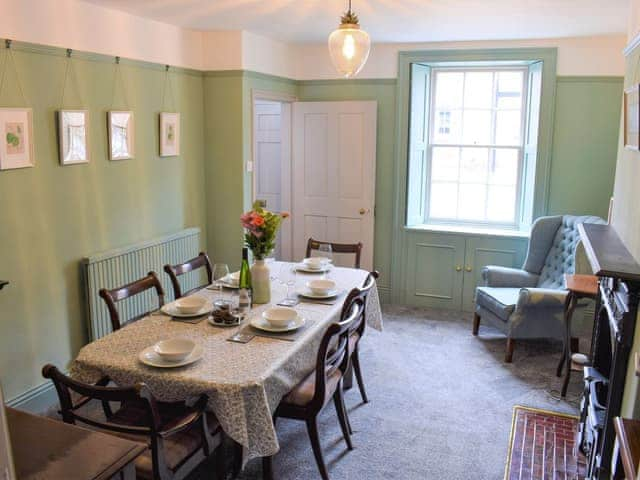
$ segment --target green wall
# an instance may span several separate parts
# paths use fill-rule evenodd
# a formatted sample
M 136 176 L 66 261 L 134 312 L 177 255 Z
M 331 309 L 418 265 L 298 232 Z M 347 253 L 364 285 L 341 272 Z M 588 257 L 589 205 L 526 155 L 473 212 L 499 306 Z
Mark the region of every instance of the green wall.
M 201 227 L 204 241 L 206 233 L 203 124 L 204 120 L 202 77 L 200 73 L 178 72 L 170 74 L 176 109 L 182 113 L 181 157 L 158 157 L 158 114 L 162 108 L 162 95 L 165 75 L 163 67 L 124 62 L 121 68 L 131 109 L 135 112 L 135 159 L 113 162 L 107 160 L 107 136 L 106 113 L 110 106 L 124 108 L 121 86 L 114 101 L 112 94 L 114 67 L 112 58 L 81 55 L 74 59 L 79 87 L 69 81 L 66 107 L 84 107 L 90 111 L 89 133 L 91 160 L 89 164 L 61 167 L 58 162 L 55 115 L 61 98 L 65 59 L 63 52 L 55 49 L 45 54 L 14 48 L 15 62 L 28 104 L 33 110 L 36 166 L 31 169 L 0 171 L 0 278 L 12 282 L 0 294 L 0 379 L 8 399 L 44 382 L 39 372 L 43 364 L 50 361 L 64 368 L 86 341 L 79 262 L 84 256 L 195 226 Z M 9 69 L 0 101 L 1 106 L 22 106 L 14 73 Z
M 549 214 L 557 214 L 561 213 L 597 215 L 606 219 L 608 214 L 609 200 L 613 191 L 623 79 L 619 77 L 559 77 L 557 83 L 551 174 L 549 200 Z
M 380 282 L 382 298 L 389 299 L 391 286 L 394 185 L 393 179 L 396 126 L 396 80 L 297 81 L 242 71 L 201 73 L 185 71 L 171 72 L 176 111 L 182 112 L 182 155 L 177 158 L 158 158 L 158 114 L 162 109 L 164 71 L 161 66 L 123 61 L 122 71 L 129 103 L 136 116 L 136 159 L 111 163 L 107 158 L 106 112 L 110 108 L 125 108 L 121 86 L 113 97 L 113 59 L 95 55 L 73 55 L 79 87 L 68 83 L 66 108 L 84 107 L 90 110 L 91 164 L 61 167 L 58 163 L 54 112 L 59 108 L 65 59 L 61 49 L 18 49 L 13 53 L 29 105 L 34 109 L 36 168 L 0 172 L 0 279 L 10 280 L 12 284 L 0 293 L 0 377 L 9 399 L 43 382 L 39 370 L 46 361 L 66 366 L 86 340 L 78 261 L 88 255 L 196 225 L 203 229 L 202 241 L 214 260 L 237 265 L 242 236 L 238 218 L 251 199 L 252 175 L 244 171 L 244 164 L 251 159 L 251 92 L 268 91 L 296 96 L 301 101 L 376 100 L 378 104 L 375 265 L 384 274 Z M 607 78 L 559 78 L 555 114 L 550 211 L 606 215 L 613 178 L 621 86 L 620 80 Z M 19 106 L 16 77 L 9 71 L 0 100 L 2 106 Z

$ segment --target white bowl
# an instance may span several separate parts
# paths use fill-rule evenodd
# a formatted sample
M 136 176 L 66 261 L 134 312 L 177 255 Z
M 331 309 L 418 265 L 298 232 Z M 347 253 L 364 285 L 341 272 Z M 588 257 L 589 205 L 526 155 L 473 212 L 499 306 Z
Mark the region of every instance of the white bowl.
M 263 318 L 273 326 L 277 328 L 285 327 L 290 323 L 297 317 L 297 313 L 295 309 L 288 307 L 271 307 L 262 314 Z
M 325 266 L 329 263 L 329 259 L 325 257 L 310 257 L 303 259 L 303 264 L 310 269 L 314 269 L 319 270 Z
M 306 283 L 307 288 L 314 294 L 319 295 L 326 295 L 330 292 L 335 289 L 336 285 L 334 281 L 327 279 L 319 279 L 315 280 L 311 280 Z
M 240 273 L 241 272 L 237 271 L 229 274 L 226 278 L 227 283 L 235 285 L 239 285 Z
M 154 351 L 163 359 L 169 361 L 181 361 L 191 354 L 196 345 L 193 341 L 188 339 L 174 338 L 175 339 L 164 340 L 159 342 L 154 345 Z
M 204 307 L 206 303 L 206 299 L 196 296 L 190 296 L 179 299 L 175 301 L 175 306 L 177 310 L 181 313 L 186 314 L 191 314 L 195 313 L 199 311 Z

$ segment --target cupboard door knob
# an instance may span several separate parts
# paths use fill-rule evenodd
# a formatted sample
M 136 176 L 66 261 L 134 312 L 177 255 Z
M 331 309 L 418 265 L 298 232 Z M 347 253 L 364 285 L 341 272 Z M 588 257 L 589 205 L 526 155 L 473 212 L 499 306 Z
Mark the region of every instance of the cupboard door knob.
M 472 270 L 473 269 L 469 266 L 466 266 L 465 270 L 467 271 L 465 272 L 471 272 Z
M 457 271 L 455 272 L 459 272 L 462 271 L 462 266 L 456 266 L 455 270 Z

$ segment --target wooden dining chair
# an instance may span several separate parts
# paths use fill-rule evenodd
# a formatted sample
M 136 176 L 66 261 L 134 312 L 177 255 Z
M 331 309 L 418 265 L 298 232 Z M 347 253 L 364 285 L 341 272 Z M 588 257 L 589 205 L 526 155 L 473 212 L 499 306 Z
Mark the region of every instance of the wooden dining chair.
M 379 271 L 373 271 L 368 274 L 362 287 L 353 289 L 345 300 L 343 308 L 343 316 L 356 298 L 363 306 L 360 315 L 356 318 L 349 328 L 349 352 L 351 365 L 355 374 L 361 396 L 364 403 L 369 402 L 366 392 L 363 379 L 359 356 L 359 343 L 364 334 L 366 323 L 366 307 L 367 299 L 379 275 Z
M 174 298 L 177 299 L 187 295 L 203 287 L 212 283 L 212 268 L 210 260 L 208 256 L 205 252 L 200 252 L 198 256 L 184 263 L 175 265 L 165 265 L 164 270 L 170 278 L 174 292 Z M 205 285 L 201 285 L 183 293 L 181 287 L 178 277 L 187 273 L 200 269 L 201 267 L 206 269 L 208 283 Z
M 340 322 L 332 324 L 328 327 L 321 341 L 317 356 L 315 369 L 282 399 L 274 414 L 274 426 L 277 418 L 285 418 L 305 421 L 317 465 L 323 479 L 328 480 L 329 476 L 323 457 L 317 425 L 317 416 L 332 398 L 333 400 L 343 435 L 349 451 L 353 449 L 350 435 L 349 422 L 343 398 L 342 380 L 349 363 L 348 339 L 349 329 L 355 319 L 359 318 L 364 307 L 360 298 L 353 297 L 350 308 L 343 310 Z M 265 479 L 272 480 L 273 476 L 272 457 L 263 457 L 263 474 Z
M 361 256 L 363 245 L 361 242 L 354 244 L 345 244 L 316 240 L 312 238 L 309 238 L 307 244 L 306 257 L 310 257 L 312 250 L 318 250 L 321 245 L 330 245 L 333 253 L 355 254 L 354 263 L 354 268 L 360 268 Z
M 149 448 L 135 461 L 137 478 L 157 480 L 179 480 L 186 477 L 203 462 L 215 454 L 216 473 L 219 479 L 225 479 L 223 449 L 223 432 L 215 416 L 205 412 L 208 398 L 202 394 L 192 406 L 187 406 L 184 402 L 170 403 L 158 402 L 144 383 L 126 387 L 108 386 L 109 380 L 106 376 L 94 385 L 79 382 L 63 374 L 54 365 L 46 364 L 41 371 L 44 377 L 52 380 L 58 394 L 63 422 L 71 424 L 79 423 L 93 429 L 143 443 Z M 90 404 L 99 402 L 102 406 L 102 415 L 98 414 L 99 410 Z M 115 402 L 120 407 L 114 411 L 110 406 Z
M 159 308 L 164 305 L 164 291 L 156 273 L 152 271 L 147 276 L 121 287 L 109 290 L 104 288 L 99 291 L 99 295 L 106 303 L 109 313 L 113 331 L 115 331 L 128 324 L 147 316 L 149 312 L 138 315 L 125 321 L 121 320 L 116 303 L 151 289 L 155 289 L 158 299 Z

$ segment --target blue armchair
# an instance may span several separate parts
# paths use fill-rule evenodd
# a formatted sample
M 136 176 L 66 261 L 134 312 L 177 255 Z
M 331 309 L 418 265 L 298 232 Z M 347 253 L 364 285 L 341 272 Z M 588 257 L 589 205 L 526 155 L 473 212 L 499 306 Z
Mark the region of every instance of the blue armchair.
M 522 269 L 518 269 L 495 266 L 485 266 L 482 272 L 484 286 L 476 288 L 476 304 L 473 325 L 473 334 L 477 335 L 481 319 L 494 326 L 506 334 L 507 342 L 505 362 L 511 363 L 516 339 L 537 338 L 563 338 L 563 315 L 566 296 L 564 274 L 573 274 L 576 270 L 576 251 L 580 239 L 577 227 L 579 223 L 605 223 L 600 217 L 563 215 L 537 218 L 532 227 L 526 260 Z

